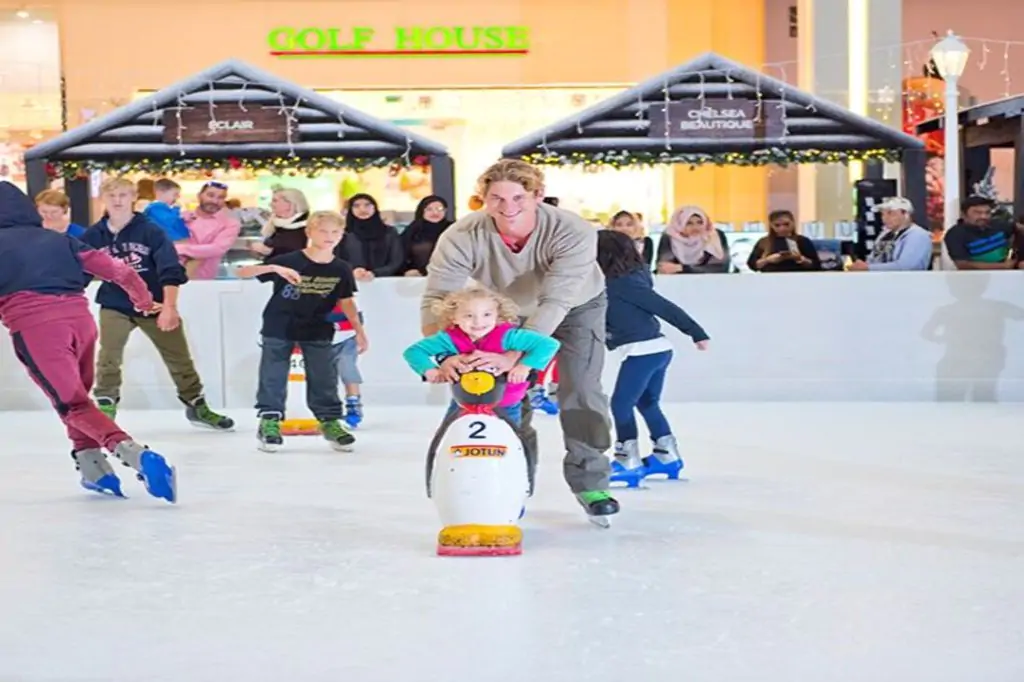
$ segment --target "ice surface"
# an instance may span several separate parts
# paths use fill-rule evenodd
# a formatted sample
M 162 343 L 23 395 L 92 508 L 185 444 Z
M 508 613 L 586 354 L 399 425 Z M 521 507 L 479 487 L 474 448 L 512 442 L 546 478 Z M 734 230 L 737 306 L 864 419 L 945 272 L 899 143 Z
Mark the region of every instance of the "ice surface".
M 104 499 L 79 490 L 61 428 L 51 414 L 5 412 L 0 421 L 8 441 L 0 455 L 0 679 L 4 682 L 630 682 L 1020 682 L 1024 677 L 1024 466 L 1018 405 L 672 405 L 690 480 L 620 493 L 624 511 L 607 532 L 588 524 L 561 479 L 557 421 L 539 414 L 543 448 L 539 488 L 524 521 L 524 554 L 517 558 L 471 559 L 435 557 L 436 516 L 423 491 L 423 451 L 438 412 L 369 406 L 355 454 L 336 453 L 316 438 L 292 439 L 281 454 L 258 453 L 248 414 L 234 435 L 194 430 L 179 413 L 124 412 L 123 425 L 174 460 L 179 469 L 182 502 L 177 508 L 147 497 L 138 483 L 123 475 L 130 501 Z

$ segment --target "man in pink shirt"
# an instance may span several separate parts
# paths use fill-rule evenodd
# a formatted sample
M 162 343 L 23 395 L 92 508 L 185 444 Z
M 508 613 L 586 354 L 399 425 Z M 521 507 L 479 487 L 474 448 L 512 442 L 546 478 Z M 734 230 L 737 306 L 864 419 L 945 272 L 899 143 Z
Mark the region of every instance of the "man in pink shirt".
M 204 184 L 198 195 L 199 206 L 195 211 L 182 215 L 190 231 L 190 238 L 186 241 L 174 243 L 178 253 L 182 257 L 198 260 L 199 264 L 194 271 L 192 280 L 216 279 L 220 262 L 239 237 L 241 226 L 239 221 L 229 209 L 225 208 L 228 191 L 227 185 L 213 180 Z

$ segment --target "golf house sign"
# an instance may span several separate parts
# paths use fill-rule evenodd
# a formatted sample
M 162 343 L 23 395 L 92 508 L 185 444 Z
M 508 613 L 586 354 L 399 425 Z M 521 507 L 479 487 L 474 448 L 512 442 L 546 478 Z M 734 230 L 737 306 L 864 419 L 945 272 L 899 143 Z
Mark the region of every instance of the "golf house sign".
M 526 26 L 398 26 L 389 31 L 379 31 L 369 26 L 339 27 L 276 27 L 268 32 L 267 41 L 271 56 L 282 58 L 418 58 L 523 56 L 529 53 L 529 35 Z

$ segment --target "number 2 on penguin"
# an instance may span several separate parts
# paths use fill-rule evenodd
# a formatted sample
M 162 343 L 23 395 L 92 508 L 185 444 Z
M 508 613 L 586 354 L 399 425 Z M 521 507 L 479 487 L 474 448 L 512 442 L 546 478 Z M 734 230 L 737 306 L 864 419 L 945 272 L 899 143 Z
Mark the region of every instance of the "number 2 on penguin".
M 486 437 L 485 432 L 485 424 L 481 421 L 474 421 L 469 426 L 470 431 L 469 438 L 474 439 L 483 439 Z

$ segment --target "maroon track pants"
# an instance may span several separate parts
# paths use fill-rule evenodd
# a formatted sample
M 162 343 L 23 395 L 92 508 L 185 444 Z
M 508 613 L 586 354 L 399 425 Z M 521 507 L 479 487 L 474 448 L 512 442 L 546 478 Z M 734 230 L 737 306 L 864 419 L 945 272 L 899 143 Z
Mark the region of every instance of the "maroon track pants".
M 90 397 L 94 379 L 95 353 L 98 334 L 95 322 L 91 315 L 78 314 L 34 326 L 12 334 L 13 345 L 17 358 L 25 367 L 32 379 L 49 398 L 66 428 L 75 451 L 103 446 L 111 452 L 120 443 L 131 438 L 100 411 Z

